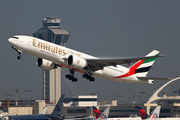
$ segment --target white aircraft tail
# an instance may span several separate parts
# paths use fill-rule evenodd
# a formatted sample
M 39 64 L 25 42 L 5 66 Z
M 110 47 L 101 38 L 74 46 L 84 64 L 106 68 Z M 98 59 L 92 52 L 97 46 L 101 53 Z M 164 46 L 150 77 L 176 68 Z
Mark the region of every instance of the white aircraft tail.
M 63 94 L 62 93 L 61 97 L 55 107 L 52 113 L 52 115 L 59 116 L 61 115 L 63 106 L 64 98 L 65 95 Z
M 40 114 L 46 114 L 47 112 L 47 107 L 45 107 L 41 112 Z
M 154 109 L 149 116 L 149 119 L 147 120 L 152 120 L 160 118 L 159 117 L 161 106 L 160 105 L 155 108 Z
M 52 113 L 48 115 L 45 115 L 53 119 L 62 119 L 65 117 L 61 115 L 62 113 L 62 107 L 63 109 L 64 96 L 66 95 L 62 94 L 59 100 L 54 109 Z
M 99 117 L 98 120 L 101 119 L 107 119 L 109 114 L 110 107 L 107 107 L 104 111 Z
M 146 59 L 143 60 L 140 60 L 130 67 L 130 71 L 135 72 L 133 73 L 137 75 L 135 76 L 141 77 L 145 77 L 149 71 L 154 62 L 155 62 L 156 58 L 156 57 L 152 58 Z M 154 50 L 147 55 L 146 56 L 146 57 L 153 56 L 157 56 L 159 53 L 159 51 L 155 50 Z

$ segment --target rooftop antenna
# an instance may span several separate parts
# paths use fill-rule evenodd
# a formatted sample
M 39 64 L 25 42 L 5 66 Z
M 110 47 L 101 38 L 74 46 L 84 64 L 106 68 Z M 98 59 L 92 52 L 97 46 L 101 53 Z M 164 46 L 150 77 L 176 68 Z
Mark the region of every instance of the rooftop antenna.
M 54 12 L 53 16 L 56 20 L 57 18 L 57 14 L 55 13 Z

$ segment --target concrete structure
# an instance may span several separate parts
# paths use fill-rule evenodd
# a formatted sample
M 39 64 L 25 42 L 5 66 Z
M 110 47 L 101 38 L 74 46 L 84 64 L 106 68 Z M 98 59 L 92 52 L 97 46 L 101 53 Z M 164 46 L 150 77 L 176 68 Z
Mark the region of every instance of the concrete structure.
M 33 114 L 40 114 L 43 109 L 44 109 L 45 105 L 45 100 L 36 100 L 34 104 L 33 110 Z
M 162 101 L 163 100 L 164 102 L 165 100 L 168 101 L 166 100 L 171 101 L 173 100 L 175 102 L 176 102 L 180 101 L 180 96 L 166 96 L 166 92 L 168 91 L 171 86 L 167 88 L 168 89 L 164 92 L 164 96 L 163 97 L 159 97 L 158 95 L 165 87 L 171 83 L 172 84 L 173 84 L 178 80 L 180 80 L 180 77 L 173 79 L 165 84 L 161 87 L 151 96 L 146 104 L 143 105 L 146 106 L 147 111 L 148 115 L 150 112 L 150 108 L 153 107 L 157 106 L 158 105 L 158 101 Z M 178 107 L 180 107 L 180 103 L 172 103 L 175 108 Z M 180 111 L 179 112 L 180 114 Z
M 58 68 L 48 71 L 47 70 L 43 70 L 43 74 L 46 74 L 46 78 L 44 75 L 43 78 L 43 85 L 44 83 L 43 92 L 44 90 L 43 94 L 43 97 L 47 103 L 51 103 L 56 104 L 58 101 L 61 95 L 61 69 L 59 66 Z
M 137 106 L 142 106 L 142 104 L 118 104 L 118 106 L 112 106 L 111 105 L 109 114 L 108 118 L 113 118 L 124 117 L 128 117 L 132 116 L 131 117 L 135 116 L 139 116 L 139 112 Z M 99 106 L 99 110 L 101 113 L 108 107 L 106 106 L 102 106 L 104 107 Z
M 50 42 L 60 45 L 64 45 L 67 42 L 70 35 L 67 31 L 60 27 L 60 24 L 61 20 L 54 17 L 47 17 L 42 20 L 43 26 L 43 27 L 38 30 L 34 33 L 33 32 L 33 36 Z M 53 103 L 53 104 L 57 103 L 57 102 L 61 95 L 61 68 L 56 68 L 58 69 L 49 70 L 51 71 L 45 70 L 41 70 L 43 71 L 42 75 L 43 81 L 42 79 L 43 83 L 42 98 L 48 103 Z
M 112 106 L 117 106 L 118 104 L 117 105 L 117 100 L 113 100 L 112 102 Z
M 33 107 L 17 107 L 19 108 L 15 107 L 4 107 L 3 110 L 3 112 L 7 112 L 8 114 L 12 114 L 23 115 L 32 115 L 33 113 Z M 17 113 L 18 110 L 18 114 Z

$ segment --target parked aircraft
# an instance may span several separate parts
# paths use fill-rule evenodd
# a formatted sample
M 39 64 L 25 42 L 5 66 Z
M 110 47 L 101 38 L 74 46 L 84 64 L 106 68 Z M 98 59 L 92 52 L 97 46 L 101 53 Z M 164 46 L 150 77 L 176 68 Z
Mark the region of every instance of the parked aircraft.
M 108 118 L 110 107 L 107 107 L 101 115 L 100 111 L 95 107 L 93 107 L 93 112 L 97 120 L 98 120 L 102 119 L 100 120 L 104 119 L 103 120 Z
M 44 40 L 29 36 L 18 35 L 8 39 L 9 42 L 13 49 L 14 49 L 18 52 L 19 56 L 16 58 L 20 59 L 22 58 L 21 53 L 22 55 L 22 52 L 38 57 L 37 64 L 37 65 L 43 69 L 49 70 L 54 69 L 58 67 L 64 67 L 69 69 L 70 73 L 66 75 L 66 77 L 76 83 L 77 79 L 74 75 L 75 71 L 83 73 L 83 77 L 89 80 L 90 81 L 94 81 L 95 79 L 92 75 L 96 76 L 101 77 L 108 80 L 120 82 L 137 83 L 146 83 L 153 84 L 153 80 L 163 80 L 168 78 L 166 78 L 146 77 L 147 74 L 154 62 L 157 57 L 163 56 L 159 54 L 159 51 L 155 50 L 154 50 L 145 57 L 130 58 L 122 59 L 103 59 L 99 58 L 80 52 L 49 42 L 48 42 Z M 137 62 L 128 68 L 120 65 L 123 64 L 129 64 L 135 62 Z
M 110 107 L 107 107 L 102 114 L 100 112 L 96 107 L 93 107 L 93 110 L 95 117 L 96 118 L 92 117 L 86 117 L 82 118 L 84 117 L 79 118 L 75 118 L 65 119 L 63 120 L 107 120 L 108 118 Z M 95 112 L 96 112 L 100 113 L 100 115 L 99 113 L 97 117 L 95 114 Z M 95 109 L 97 110 L 94 110 Z
M 49 120 L 50 118 L 53 119 L 64 119 L 64 116 L 61 115 L 63 106 L 64 98 L 65 95 L 63 95 L 65 94 L 61 95 L 61 97 L 55 107 L 52 113 L 50 114 L 44 114 L 44 112 L 45 111 L 41 112 L 41 114 L 35 115 L 18 115 L 10 116 L 9 115 L 10 119 L 17 120 L 26 120 L 24 119 L 33 120 Z
M 125 117 L 127 118 L 123 117 L 113 118 L 109 118 L 106 120 L 180 120 L 180 118 L 169 118 L 171 117 L 167 118 L 159 118 L 160 110 L 161 106 L 158 106 L 155 108 L 154 109 L 149 116 L 148 114 L 147 114 L 143 108 L 139 106 L 138 108 L 140 116 L 141 117 L 136 116 L 138 117 Z
M 153 110 L 150 114 L 149 116 L 142 107 L 138 106 L 139 113 L 141 117 L 142 120 L 180 120 L 180 118 L 159 118 L 161 106 L 159 104 L 157 107 L 153 109 Z

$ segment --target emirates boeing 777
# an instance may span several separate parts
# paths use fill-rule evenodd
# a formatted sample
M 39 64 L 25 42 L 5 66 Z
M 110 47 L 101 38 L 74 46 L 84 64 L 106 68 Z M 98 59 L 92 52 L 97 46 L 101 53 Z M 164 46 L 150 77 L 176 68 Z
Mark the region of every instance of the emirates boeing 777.
M 21 35 L 17 35 L 10 38 L 8 40 L 13 49 L 17 51 L 19 55 L 17 58 L 20 59 L 22 58 L 21 55 L 22 52 L 38 57 L 37 61 L 37 65 L 43 69 L 48 70 L 56 69 L 58 67 L 64 67 L 69 69 L 70 73 L 65 76 L 65 77 L 74 82 L 78 81 L 77 80 L 77 79 L 74 75 L 75 71 L 83 73 L 83 77 L 89 80 L 90 81 L 94 81 L 95 79 L 92 75 L 96 76 L 101 77 L 108 80 L 120 82 L 137 83 L 147 83 L 152 84 L 154 79 L 164 79 L 166 78 L 146 77 L 146 76 L 148 72 L 153 64 L 156 58 L 161 56 L 157 50 L 154 50 L 144 57 L 133 58 L 121 59 L 103 59 L 99 58 L 71 49 L 40 39 L 34 37 Z M 123 64 L 129 64 L 134 62 L 137 62 L 130 67 L 128 68 L 121 65 Z

